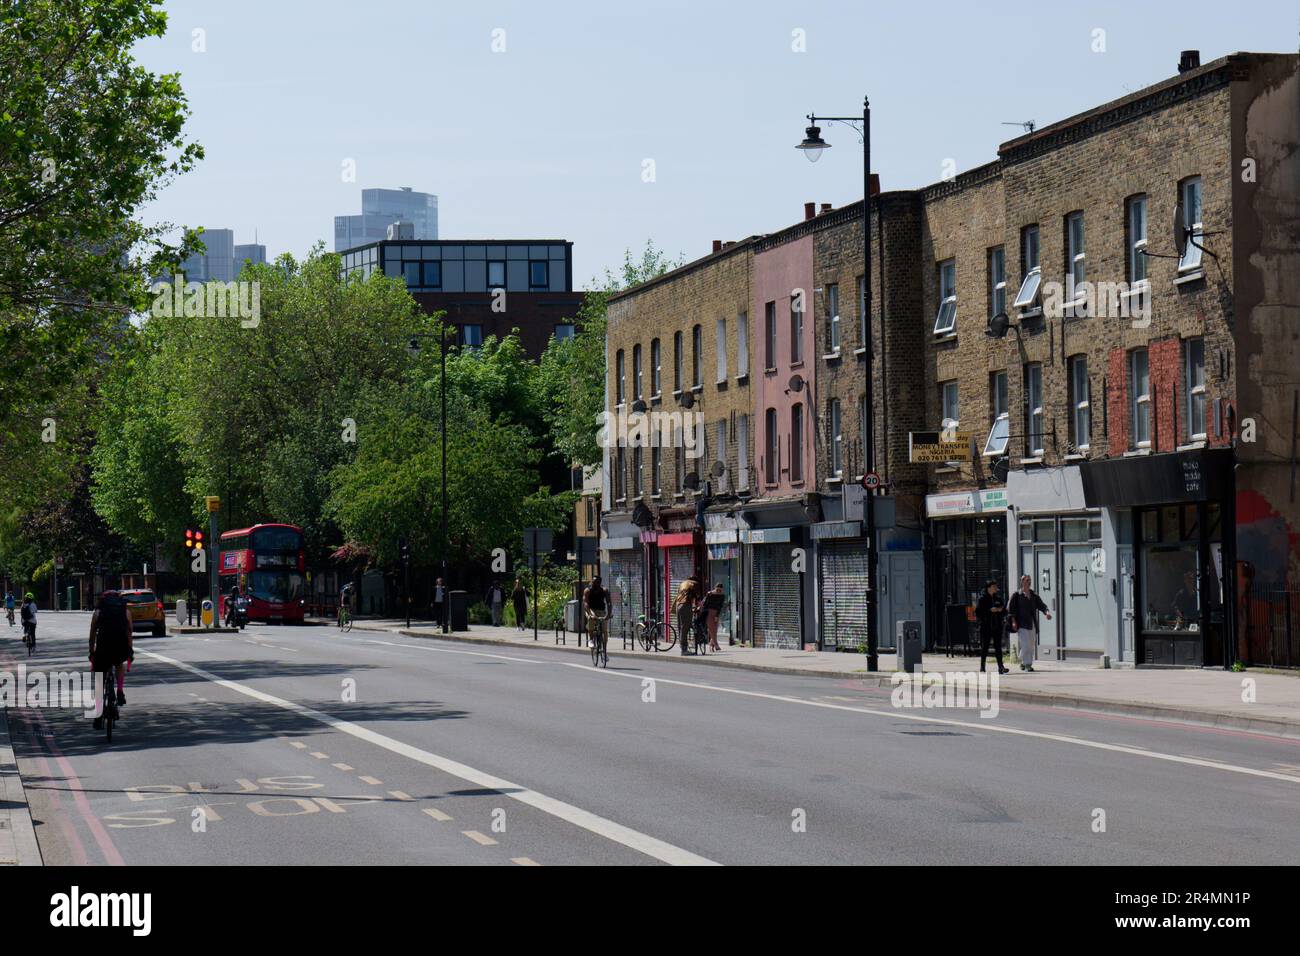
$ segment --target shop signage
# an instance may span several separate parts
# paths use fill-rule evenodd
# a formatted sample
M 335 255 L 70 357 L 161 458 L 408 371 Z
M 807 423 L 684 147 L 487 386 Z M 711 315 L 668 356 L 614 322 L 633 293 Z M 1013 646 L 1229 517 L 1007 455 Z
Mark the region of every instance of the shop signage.
M 738 532 L 735 528 L 730 530 L 720 530 L 706 531 L 705 536 L 706 543 L 710 545 L 733 543 L 738 541 Z
M 909 461 L 913 463 L 928 463 L 941 464 L 951 461 L 970 460 L 972 452 L 971 433 L 967 432 L 909 432 Z
M 928 517 L 941 517 L 945 516 L 976 513 L 977 509 L 974 494 L 969 492 L 932 495 L 928 495 L 926 499 L 926 511 Z
M 769 528 L 744 531 L 742 540 L 752 544 L 788 543 L 791 539 L 790 528 Z
M 1231 486 L 1232 454 L 1231 449 L 1200 449 L 1187 452 L 1085 462 L 1079 465 L 1086 504 L 1090 507 L 1125 507 L 1220 500 Z
M 999 489 L 983 490 L 979 492 L 978 504 L 980 512 L 998 512 L 1007 510 L 1006 488 Z
M 812 539 L 817 540 L 844 538 L 855 538 L 861 536 L 861 523 L 857 521 L 830 521 L 812 524 Z
M 636 542 L 634 538 L 630 537 L 610 537 L 601 539 L 600 546 L 602 550 L 610 551 L 617 550 L 628 550 L 633 548 Z

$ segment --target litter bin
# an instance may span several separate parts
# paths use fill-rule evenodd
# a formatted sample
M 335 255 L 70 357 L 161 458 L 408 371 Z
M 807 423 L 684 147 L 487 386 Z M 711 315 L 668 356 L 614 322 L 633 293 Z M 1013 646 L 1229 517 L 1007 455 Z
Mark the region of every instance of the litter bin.
M 580 600 L 568 600 L 565 605 L 565 626 L 568 631 L 576 633 L 581 633 L 584 629 L 583 615 Z
M 79 601 L 79 594 L 77 586 L 70 586 L 65 589 L 66 598 L 65 601 L 65 609 L 72 611 L 80 610 Z
M 908 673 L 913 673 L 921 663 L 922 655 L 921 621 L 898 620 L 896 624 L 896 638 L 899 663 L 902 669 Z
M 467 592 L 463 590 L 451 590 L 449 594 L 449 612 L 450 630 L 454 632 L 467 631 L 468 627 L 467 611 L 468 607 Z

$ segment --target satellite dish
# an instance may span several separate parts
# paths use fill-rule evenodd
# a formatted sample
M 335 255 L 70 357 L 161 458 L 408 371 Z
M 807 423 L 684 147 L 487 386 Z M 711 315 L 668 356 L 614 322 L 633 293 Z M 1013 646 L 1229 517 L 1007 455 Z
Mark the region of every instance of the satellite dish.
M 686 489 L 694 491 L 699 489 L 700 481 L 698 474 L 692 473 L 686 476 L 683 481 L 683 485 Z
M 643 502 L 638 501 L 632 513 L 632 520 L 638 527 L 647 528 L 651 527 L 654 521 L 652 513 Z
M 1010 326 L 1010 321 L 1008 315 L 1004 312 L 1000 312 L 988 319 L 988 325 L 985 334 L 992 338 L 1001 339 L 1005 337 Z
M 643 413 L 647 411 L 647 406 L 644 400 L 638 399 L 632 403 L 631 410 L 635 413 Z
M 694 393 L 687 391 L 681 396 L 680 403 L 682 407 L 688 409 L 692 408 L 695 403 Z
M 1009 470 L 1009 459 L 1005 455 L 994 460 L 991 467 L 991 471 L 994 478 L 1001 482 L 1006 482 Z
M 726 472 L 726 464 L 721 460 L 715 460 L 710 470 L 714 478 L 721 478 Z
M 1186 226 L 1185 213 L 1182 198 L 1175 203 L 1173 228 L 1175 248 L 1180 260 L 1186 252 L 1190 231 Z
M 799 392 L 803 390 L 804 382 L 802 376 L 796 373 L 791 378 L 789 381 L 788 390 L 794 392 Z

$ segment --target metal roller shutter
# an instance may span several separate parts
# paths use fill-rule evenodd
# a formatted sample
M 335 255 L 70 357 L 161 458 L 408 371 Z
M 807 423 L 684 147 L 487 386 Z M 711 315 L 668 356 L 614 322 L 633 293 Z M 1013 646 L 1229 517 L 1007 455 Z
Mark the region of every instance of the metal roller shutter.
M 691 576 L 695 570 L 693 549 L 689 547 L 666 548 L 669 578 L 668 591 L 663 605 L 664 609 L 671 609 L 673 600 L 681 583 Z M 673 626 L 677 626 L 674 619 Z
M 630 637 L 632 624 L 642 612 L 644 591 L 642 557 L 638 551 L 611 552 L 609 563 L 610 582 L 608 587 L 615 596 L 611 612 L 610 637 L 622 638 L 625 626 Z
M 754 646 L 800 649 L 802 641 L 800 630 L 800 575 L 792 569 L 791 547 L 787 544 L 757 544 L 753 546 L 755 571 L 754 580 L 753 623 Z
M 868 575 L 866 539 L 837 539 L 824 541 L 821 546 L 821 638 L 825 649 L 846 648 L 857 649 L 866 645 L 868 621 L 866 594 Z

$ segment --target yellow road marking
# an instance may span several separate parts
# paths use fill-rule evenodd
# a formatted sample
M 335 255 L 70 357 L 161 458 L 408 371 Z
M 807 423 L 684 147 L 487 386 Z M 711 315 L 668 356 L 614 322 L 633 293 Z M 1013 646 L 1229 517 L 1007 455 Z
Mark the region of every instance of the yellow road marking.
M 497 844 L 496 840 L 476 830 L 462 831 L 464 835 L 481 845 L 488 846 Z
M 449 815 L 439 810 L 432 808 L 426 808 L 422 811 L 436 820 L 441 822 L 446 821 L 451 821 L 453 818 Z

